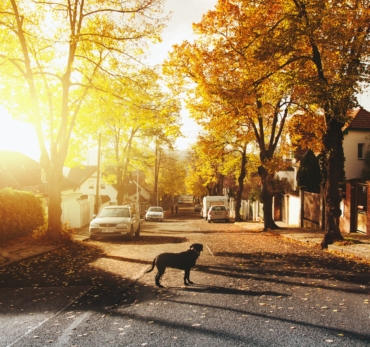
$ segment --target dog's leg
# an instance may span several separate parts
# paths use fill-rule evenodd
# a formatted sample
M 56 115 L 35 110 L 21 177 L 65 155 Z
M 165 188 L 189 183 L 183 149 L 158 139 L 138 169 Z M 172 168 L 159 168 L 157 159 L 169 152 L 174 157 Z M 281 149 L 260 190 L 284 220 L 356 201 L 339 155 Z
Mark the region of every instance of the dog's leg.
M 155 277 L 155 282 L 158 287 L 163 288 L 165 287 L 160 284 L 160 280 L 165 271 L 166 268 L 164 267 L 163 269 L 162 267 L 160 268 L 156 267 L 158 268 L 158 272 Z
M 184 285 L 195 284 L 191 281 L 190 280 L 190 269 L 185 269 L 184 280 Z

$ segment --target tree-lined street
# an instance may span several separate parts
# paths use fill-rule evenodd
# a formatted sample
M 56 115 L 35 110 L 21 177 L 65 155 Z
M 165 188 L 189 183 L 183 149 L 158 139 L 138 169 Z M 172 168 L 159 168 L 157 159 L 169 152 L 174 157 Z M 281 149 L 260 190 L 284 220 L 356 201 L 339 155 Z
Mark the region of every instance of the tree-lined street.
M 164 223 L 142 222 L 142 236 L 137 240 L 102 240 L 77 243 L 0 269 L 0 311 L 1 315 L 0 346 L 243 346 L 367 346 L 370 341 L 369 328 L 370 321 L 369 290 L 369 264 L 347 257 L 343 257 L 292 242 L 271 233 L 265 233 L 244 228 L 241 224 L 225 223 L 207 223 L 188 206 L 180 205 L 179 214 L 169 215 Z M 161 252 L 183 252 L 194 242 L 201 242 L 205 248 L 189 278 L 196 284 L 183 287 L 183 273 L 178 270 L 167 269 L 162 281 L 165 289 L 154 287 L 154 273 L 144 274 L 154 257 Z

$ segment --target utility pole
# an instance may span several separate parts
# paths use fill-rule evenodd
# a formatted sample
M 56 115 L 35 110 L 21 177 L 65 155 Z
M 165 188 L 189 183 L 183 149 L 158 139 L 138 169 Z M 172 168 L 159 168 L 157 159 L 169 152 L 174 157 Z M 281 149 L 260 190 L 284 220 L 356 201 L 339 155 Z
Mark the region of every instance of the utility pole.
M 153 192 L 155 196 L 153 200 L 154 200 L 154 205 L 155 203 L 157 207 L 158 205 L 158 171 L 159 173 L 158 164 L 158 141 L 156 138 L 155 156 L 155 163 L 154 182 L 154 187 Z
M 96 198 L 94 212 L 96 215 L 99 211 L 100 203 L 100 159 L 101 153 L 100 155 L 101 141 L 101 135 L 99 132 L 98 149 L 97 168 L 97 172 L 96 191 Z
M 136 210 L 139 215 L 140 210 L 139 212 L 140 207 L 139 202 L 139 189 L 138 185 L 139 179 L 138 180 L 139 176 L 138 168 L 137 167 L 136 183 Z

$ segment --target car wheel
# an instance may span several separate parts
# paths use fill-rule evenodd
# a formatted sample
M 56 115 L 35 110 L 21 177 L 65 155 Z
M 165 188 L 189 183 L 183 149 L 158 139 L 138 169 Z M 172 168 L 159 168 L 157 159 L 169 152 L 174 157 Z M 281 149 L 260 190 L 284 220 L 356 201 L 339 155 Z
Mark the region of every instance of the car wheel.
M 130 231 L 128 235 L 129 240 L 132 240 L 133 238 L 134 233 L 133 228 L 133 226 L 131 226 Z
M 139 237 L 140 235 L 140 230 L 141 226 L 140 228 L 140 222 L 137 229 L 137 230 L 135 234 L 135 237 Z

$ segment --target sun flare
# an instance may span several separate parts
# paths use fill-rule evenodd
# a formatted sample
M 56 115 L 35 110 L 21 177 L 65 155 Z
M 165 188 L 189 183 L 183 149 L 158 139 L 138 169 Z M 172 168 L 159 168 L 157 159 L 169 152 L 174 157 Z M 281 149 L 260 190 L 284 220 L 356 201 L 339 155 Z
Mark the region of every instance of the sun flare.
M 0 150 L 6 150 L 11 151 L 20 152 L 24 154 L 39 162 L 40 152 L 35 131 L 32 125 L 30 124 L 18 121 L 12 119 L 8 112 L 0 106 Z

